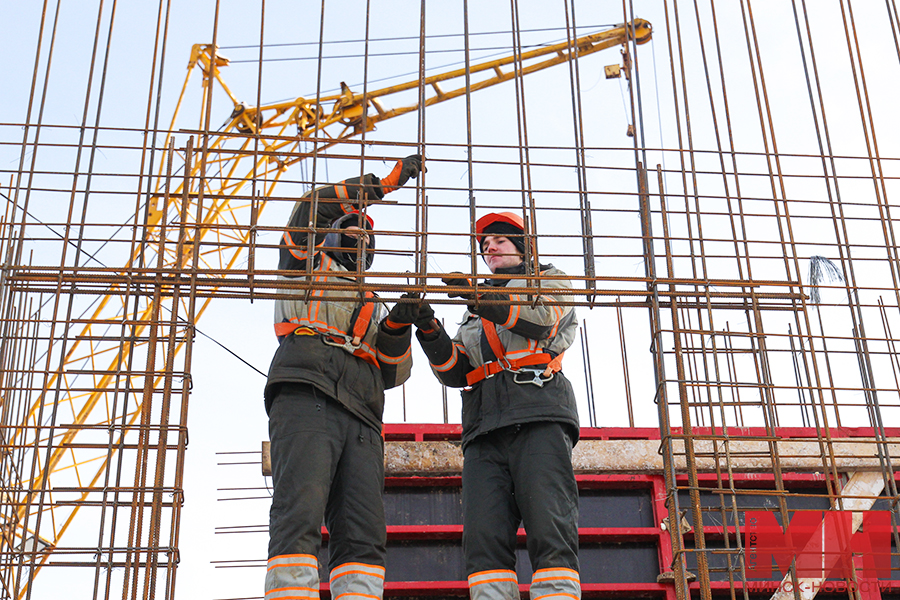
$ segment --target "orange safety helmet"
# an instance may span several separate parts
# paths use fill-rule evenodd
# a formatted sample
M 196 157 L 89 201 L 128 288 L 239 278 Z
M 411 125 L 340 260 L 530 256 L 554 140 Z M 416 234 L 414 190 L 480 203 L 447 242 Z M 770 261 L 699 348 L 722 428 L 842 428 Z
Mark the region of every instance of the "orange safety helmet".
M 480 249 L 482 246 L 484 235 L 491 234 L 506 236 L 510 234 L 508 238 L 517 248 L 524 255 L 525 254 L 524 223 L 523 219 L 518 215 L 512 212 L 503 212 L 499 213 L 490 213 L 479 218 L 476 223 L 476 229 L 477 239 Z

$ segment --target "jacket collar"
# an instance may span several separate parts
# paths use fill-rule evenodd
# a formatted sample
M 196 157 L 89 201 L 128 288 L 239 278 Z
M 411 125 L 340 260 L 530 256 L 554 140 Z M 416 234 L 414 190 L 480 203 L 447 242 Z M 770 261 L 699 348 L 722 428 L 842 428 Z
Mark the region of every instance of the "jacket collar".
M 497 269 L 494 275 L 527 275 L 529 270 L 526 267 L 526 263 L 523 261 L 517 265 L 510 267 L 502 267 Z M 485 285 L 496 287 L 504 287 L 509 283 L 510 279 L 497 279 L 489 278 L 485 280 Z M 545 265 L 541 264 L 539 266 L 541 273 L 553 267 L 550 265 Z

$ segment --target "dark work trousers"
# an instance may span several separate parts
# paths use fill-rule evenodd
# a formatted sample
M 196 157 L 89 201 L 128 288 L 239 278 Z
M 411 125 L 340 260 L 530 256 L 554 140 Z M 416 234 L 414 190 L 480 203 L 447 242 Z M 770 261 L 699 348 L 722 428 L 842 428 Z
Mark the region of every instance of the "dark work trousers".
M 380 433 L 350 413 L 339 403 L 312 386 L 304 384 L 282 384 L 269 410 L 269 427 L 274 493 L 270 514 L 268 558 L 284 555 L 306 554 L 316 556 L 320 547 L 323 518 L 329 533 L 329 570 L 348 562 L 384 566 L 386 537 L 385 520 L 382 494 L 384 485 L 383 440 Z
M 475 438 L 465 449 L 462 482 L 464 518 L 463 545 L 468 576 L 478 572 L 501 569 L 515 571 L 516 531 L 522 521 L 526 532 L 527 548 L 533 569 L 566 568 L 578 571 L 578 493 L 572 465 L 572 442 L 563 424 L 554 422 L 535 422 L 501 428 Z

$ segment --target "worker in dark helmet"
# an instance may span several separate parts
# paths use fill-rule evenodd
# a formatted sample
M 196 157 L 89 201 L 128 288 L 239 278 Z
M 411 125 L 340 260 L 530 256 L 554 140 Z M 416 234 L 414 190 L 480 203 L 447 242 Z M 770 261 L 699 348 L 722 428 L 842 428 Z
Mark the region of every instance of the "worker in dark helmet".
M 282 282 L 309 281 L 322 286 L 286 288 L 287 296 L 275 301 L 275 332 L 280 344 L 271 362 L 264 397 L 268 415 L 274 494 L 270 512 L 268 566 L 265 584 L 265 600 L 285 598 L 318 598 L 321 571 L 330 580 L 332 598 L 363 600 L 382 598 L 386 539 L 383 502 L 383 456 L 382 419 L 385 389 L 399 385 L 408 378 L 412 363 L 409 350 L 410 326 L 393 324 L 382 302 L 369 292 L 362 297 L 354 289 L 333 289 L 334 284 L 358 281 L 348 275 L 363 272 L 372 266 L 375 244 L 372 219 L 362 212 L 369 201 L 379 200 L 423 171 L 421 158 L 417 155 L 400 160 L 384 180 L 370 174 L 318 188 L 297 201 L 281 240 L 279 268 Z M 329 533 L 327 570 L 318 561 L 323 520 Z M 318 231 L 310 244 L 308 229 L 314 196 L 318 199 L 313 225 Z M 313 274 L 305 275 L 310 260 Z
M 511 212 L 486 214 L 476 222 L 476 232 L 483 258 L 493 276 L 477 288 L 477 294 L 462 273 L 443 279 L 451 289 L 449 295 L 468 299 L 468 307 L 456 336 L 452 340 L 437 321 L 427 303 L 420 303 L 414 319 L 417 337 L 437 377 L 444 385 L 462 388 L 464 549 L 470 594 L 472 600 L 519 600 L 519 591 L 516 573 L 516 534 L 521 521 L 527 533 L 527 549 L 534 572 L 530 587 L 531 598 L 581 598 L 578 556 L 578 494 L 571 459 L 572 449 L 578 438 L 579 424 L 573 387 L 560 370 L 564 351 L 575 341 L 577 322 L 573 307 L 564 305 L 565 296 L 544 294 L 536 298 L 520 291 L 529 276 L 542 275 L 545 288 L 571 288 L 571 282 L 563 272 L 549 264 L 533 270 L 525 260 L 526 239 L 522 217 Z

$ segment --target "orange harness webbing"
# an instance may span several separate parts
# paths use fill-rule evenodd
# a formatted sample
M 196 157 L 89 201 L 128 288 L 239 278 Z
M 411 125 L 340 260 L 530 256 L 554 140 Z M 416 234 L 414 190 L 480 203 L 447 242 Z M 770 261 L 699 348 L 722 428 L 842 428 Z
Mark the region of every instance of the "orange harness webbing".
M 327 331 L 321 331 L 306 325 L 289 322 L 283 322 L 274 324 L 276 336 L 281 337 L 292 334 L 301 335 L 319 335 L 327 345 L 342 347 L 363 360 L 375 366 L 380 368 L 377 359 L 369 353 L 365 352 L 360 346 L 374 315 L 375 302 L 365 302 L 361 306 L 349 332 L 343 335 Z M 370 299 L 375 297 L 372 292 L 365 292 L 365 298 Z
M 561 371 L 561 362 L 563 354 L 553 357 L 548 353 L 544 352 L 535 353 L 518 359 L 505 359 L 506 352 L 497 332 L 495 323 L 482 318 L 482 325 L 488 342 L 497 360 L 487 363 L 475 369 L 467 374 L 467 384 L 471 386 L 504 370 L 515 371 L 522 367 L 538 365 L 546 365 L 544 376 Z

